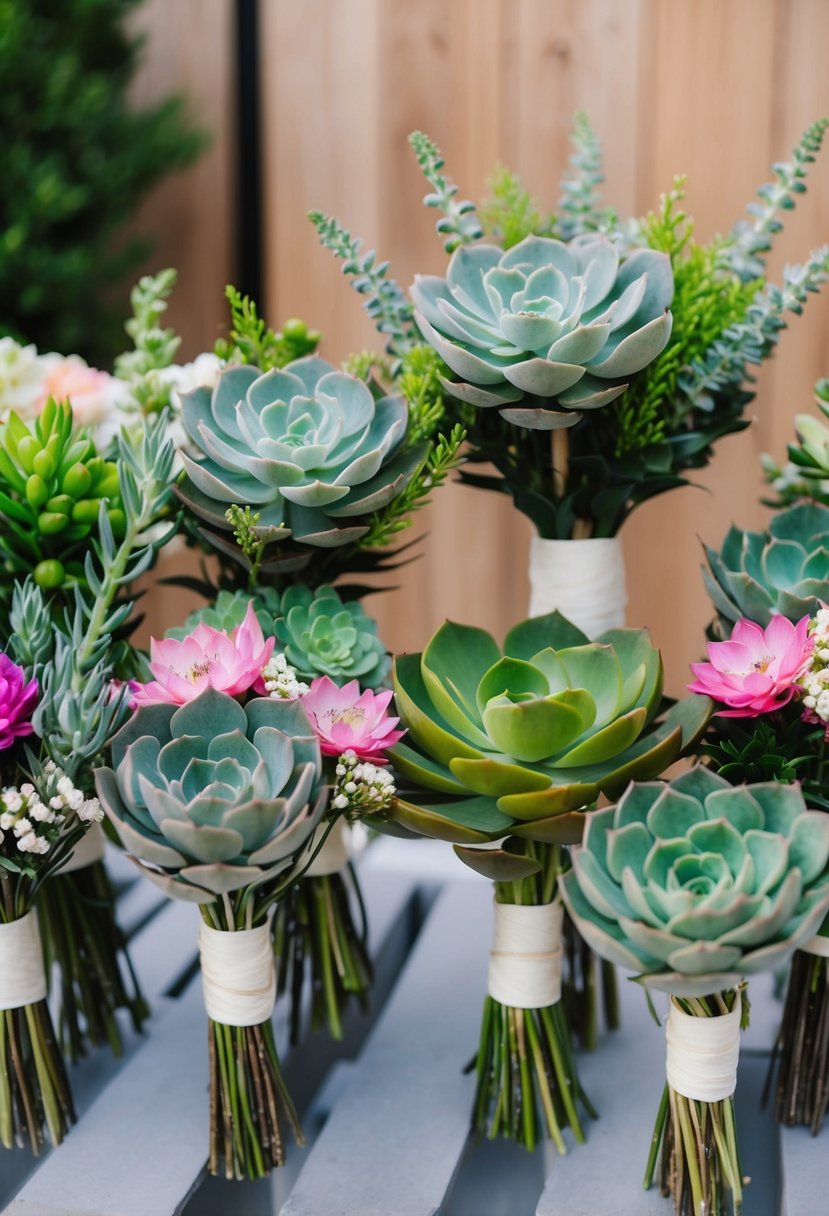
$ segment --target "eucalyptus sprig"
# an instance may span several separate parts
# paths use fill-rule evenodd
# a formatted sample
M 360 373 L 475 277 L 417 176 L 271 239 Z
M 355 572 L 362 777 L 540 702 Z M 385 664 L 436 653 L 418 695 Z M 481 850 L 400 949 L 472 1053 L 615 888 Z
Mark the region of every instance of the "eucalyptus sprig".
M 342 273 L 352 277 L 352 286 L 357 293 L 366 297 L 363 306 L 379 332 L 386 337 L 386 352 L 400 359 L 418 339 L 412 319 L 412 306 L 397 283 L 387 275 L 389 261 L 378 261 L 374 249 L 361 254 L 362 240 L 353 237 L 334 217 L 326 217 L 321 211 L 310 211 L 309 218 L 316 229 L 322 245 L 343 261 Z
M 436 232 L 444 238 L 443 244 L 447 253 L 453 252 L 459 245 L 471 243 L 479 239 L 483 234 L 475 203 L 470 200 L 457 200 L 458 188 L 442 171 L 445 163 L 438 147 L 427 135 L 420 131 L 413 131 L 408 138 L 422 172 L 432 189 L 423 199 L 427 207 L 440 209 L 443 217 L 436 222 Z
M 555 235 L 564 241 L 587 233 L 611 231 L 616 221 L 615 211 L 601 206 L 601 194 L 599 188 L 604 180 L 603 157 L 601 144 L 586 114 L 579 111 L 575 116 L 571 137 L 572 151 L 568 169 L 561 181 L 561 195 L 555 221 Z
M 181 340 L 172 328 L 162 326 L 161 321 L 177 281 L 177 270 L 168 268 L 153 276 L 143 276 L 131 291 L 130 298 L 133 315 L 125 324 L 125 329 L 133 341 L 133 348 L 115 358 L 114 369 L 117 377 L 129 383 L 131 398 L 143 414 L 159 413 L 170 405 L 171 385 L 156 374 L 174 364 Z

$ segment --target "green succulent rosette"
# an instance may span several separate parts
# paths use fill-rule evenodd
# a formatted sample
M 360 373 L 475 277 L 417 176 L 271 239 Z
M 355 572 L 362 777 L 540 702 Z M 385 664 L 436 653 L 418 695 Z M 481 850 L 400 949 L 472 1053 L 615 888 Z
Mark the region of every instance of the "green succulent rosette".
M 140 707 L 111 742 L 113 768 L 103 767 L 95 772 L 99 799 L 125 848 L 152 881 L 173 897 L 203 904 L 272 879 L 290 868 L 322 817 L 327 795 L 318 743 L 298 702 L 258 697 L 243 706 L 231 696 L 209 688 L 185 705 L 154 704 Z
M 593 642 L 557 612 L 523 621 L 508 633 L 502 650 L 484 630 L 446 622 L 421 653 L 397 657 L 393 668 L 397 709 L 409 735 L 389 752 L 397 772 L 421 791 L 435 791 L 439 799 L 404 793 L 392 814 L 402 827 L 464 846 L 485 843 L 511 834 L 541 841 L 564 842 L 580 839 L 582 816 L 575 814 L 603 795 L 618 796 L 631 779 L 646 779 L 660 773 L 700 737 L 712 709 L 707 697 L 689 697 L 660 714 L 663 678 L 662 660 L 645 630 L 613 629 Z
M 327 674 L 338 686 L 357 678 L 362 689 L 376 689 L 386 684 L 392 662 L 378 634 L 377 625 L 358 601 L 343 601 L 336 589 L 326 584 L 313 589 L 297 583 L 280 594 L 272 588 L 258 588 L 253 596 L 240 592 L 220 591 L 212 604 L 191 614 L 183 626 L 168 630 L 167 637 L 185 638 L 200 622 L 229 633 L 241 623 L 252 598 L 256 615 L 266 637 L 277 637 L 277 649 L 282 650 L 299 678 L 308 681 Z
M 409 410 L 404 397 L 386 396 L 376 399 L 364 381 L 339 370 L 314 355 L 264 373 L 249 365 L 230 367 L 221 372 L 213 389 L 199 388 L 182 396 L 182 421 L 190 446 L 181 453 L 187 476 L 179 489 L 180 497 L 212 534 L 232 531 L 224 515 L 231 505 L 250 506 L 258 515 L 256 534 L 269 543 L 288 540 L 313 549 L 332 549 L 357 541 L 369 531 L 368 518 L 398 496 L 418 470 L 426 454 L 425 446 L 405 444 Z M 234 557 L 233 540 L 220 537 L 217 547 Z M 267 561 L 258 568 L 268 574 Z
M 410 291 L 415 304 L 415 320 L 424 337 L 459 379 L 445 382 L 447 391 L 474 407 L 496 407 L 506 420 L 534 430 L 572 426 L 582 415 L 577 411 L 597 409 L 623 394 L 631 376 L 656 359 L 671 337 L 673 276 L 668 255 L 644 248 L 625 256 L 609 239 L 593 233 L 565 242 L 530 235 L 507 251 L 488 243 L 459 247 L 451 257 L 445 277 L 417 275 Z M 543 408 L 553 402 L 559 409 Z
M 738 619 L 747 618 L 765 629 L 774 613 L 780 613 L 795 623 L 808 614 L 813 617 L 823 602 L 829 602 L 829 506 L 804 501 L 776 514 L 765 532 L 753 532 L 732 526 L 719 551 L 705 545 L 708 569 L 702 568 L 705 586 L 719 617 L 726 637 Z
M 781 966 L 799 945 L 815 934 L 829 907 L 829 816 L 807 809 L 799 787 L 774 782 L 735 787 L 706 768 L 696 767 L 671 782 L 633 783 L 614 807 L 588 812 L 582 845 L 573 851 L 573 869 L 560 879 L 565 903 L 583 935 L 600 955 L 638 974 L 641 984 L 678 996 L 700 996 L 736 986 L 742 978 Z

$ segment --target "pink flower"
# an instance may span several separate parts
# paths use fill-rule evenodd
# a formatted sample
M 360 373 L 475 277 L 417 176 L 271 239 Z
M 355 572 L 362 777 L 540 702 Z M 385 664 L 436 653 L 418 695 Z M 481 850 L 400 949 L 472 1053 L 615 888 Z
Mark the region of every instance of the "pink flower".
M 312 681 L 310 690 L 302 699 L 302 705 L 319 738 L 323 754 L 337 756 L 350 749 L 354 751 L 360 759 L 379 764 L 387 763 L 383 752 L 403 737 L 406 731 L 393 729 L 400 720 L 385 713 L 392 696 L 391 690 L 376 694 L 370 690 L 361 692 L 356 678 L 340 688 L 326 675 Z
M 43 380 L 37 410 L 41 410 L 50 396 L 59 401 L 71 400 L 75 422 L 82 425 L 94 425 L 104 420 L 110 411 L 120 386 L 118 381 L 107 373 L 88 366 L 84 360 L 76 355 L 64 356 L 51 354 L 43 357 L 46 373 Z
M 718 716 L 739 717 L 753 717 L 776 710 L 786 705 L 799 690 L 795 682 L 808 666 L 813 645 L 809 632 L 810 619 L 807 615 L 795 625 L 782 615 L 774 615 L 765 630 L 749 620 L 741 620 L 734 627 L 729 641 L 709 643 L 707 648 L 710 662 L 690 665 L 696 679 L 688 686 L 690 691 L 704 694 L 730 707 L 718 712 Z
M 38 692 L 38 683 L 36 679 L 26 682 L 24 670 L 4 654 L 0 654 L 0 750 L 4 750 L 12 746 L 17 738 L 32 734 L 34 729 L 30 719 L 36 704 Z
M 185 639 L 151 639 L 150 668 L 155 680 L 146 684 L 139 684 L 132 698 L 132 707 L 160 702 L 184 704 L 209 687 L 238 697 L 252 688 L 259 680 L 262 669 L 270 658 L 275 642 L 274 637 L 265 640 L 251 600 L 243 622 L 229 634 L 202 623 Z

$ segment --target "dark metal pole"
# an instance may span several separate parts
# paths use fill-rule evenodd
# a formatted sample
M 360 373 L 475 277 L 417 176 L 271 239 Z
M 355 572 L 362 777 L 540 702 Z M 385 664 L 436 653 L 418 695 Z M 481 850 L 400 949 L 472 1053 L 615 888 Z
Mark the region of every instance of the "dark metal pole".
M 262 226 L 260 110 L 258 34 L 258 0 L 236 0 L 236 37 L 237 161 L 235 211 L 237 287 L 246 295 L 261 303 L 262 281 Z

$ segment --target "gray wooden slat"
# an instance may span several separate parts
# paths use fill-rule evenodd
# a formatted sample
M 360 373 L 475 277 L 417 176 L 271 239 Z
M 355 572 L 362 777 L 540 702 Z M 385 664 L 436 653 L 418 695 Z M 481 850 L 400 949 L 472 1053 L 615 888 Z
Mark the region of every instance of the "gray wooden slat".
M 149 1039 L 98 1098 L 61 1147 L 50 1155 L 6 1209 L 7 1216 L 172 1216 L 183 1209 L 190 1195 L 202 1180 L 207 1148 L 207 1035 L 200 983 L 194 982 L 179 1000 L 168 1002 L 167 1014 L 154 1025 Z M 175 975 L 189 956 L 199 918 L 195 907 L 172 902 L 136 940 L 136 948 L 159 956 L 151 987 L 158 991 L 165 975 Z M 392 906 L 386 918 L 385 940 L 399 939 L 399 949 L 405 950 L 406 933 L 398 933 L 398 926 L 406 921 L 415 883 L 385 884 Z M 242 1192 L 231 1184 L 226 1197 L 239 1204 Z M 378 918 L 378 948 L 382 954 L 382 917 Z M 145 960 L 144 976 L 151 969 L 152 957 Z M 387 965 L 390 978 L 396 969 L 389 958 Z M 370 887 L 367 897 L 377 904 Z
M 805 1127 L 781 1128 L 782 1205 L 781 1216 L 819 1216 L 829 1208 L 829 1199 L 827 1195 L 827 1180 L 829 1176 L 829 1129 L 825 1126 L 816 1138 Z
M 305 1164 L 281 1216 L 434 1216 L 444 1199 L 467 1142 L 474 1080 L 460 1071 L 474 1050 L 478 1034 L 492 916 L 490 884 L 482 881 L 451 885 L 439 896 L 394 993 L 344 1091 Z
M 595 1053 L 579 1055 L 580 1078 L 601 1117 L 587 1127 L 588 1145 L 573 1147 L 566 1157 L 555 1159 L 549 1179 L 537 1206 L 537 1216 L 665 1216 L 671 1207 L 655 1188 L 645 1192 L 642 1181 L 653 1125 L 664 1082 L 665 1056 L 664 1035 L 648 1015 L 640 990 L 621 976 L 622 1025 L 619 1030 L 602 1038 Z M 775 1216 L 779 1180 L 777 1134 L 768 1111 L 758 1109 L 768 1060 L 763 1054 L 748 1052 L 740 1060 L 737 1097 L 737 1120 L 744 1170 L 755 1179 L 746 1194 L 746 1206 L 753 1216 Z

